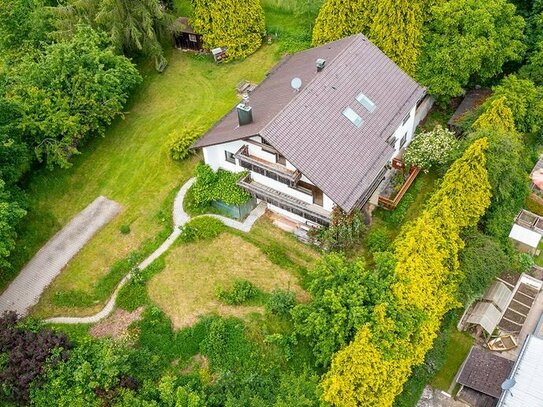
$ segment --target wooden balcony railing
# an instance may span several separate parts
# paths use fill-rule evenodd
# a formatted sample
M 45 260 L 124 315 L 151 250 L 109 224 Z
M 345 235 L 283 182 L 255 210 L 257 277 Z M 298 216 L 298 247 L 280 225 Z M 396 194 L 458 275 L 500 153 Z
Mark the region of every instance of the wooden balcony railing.
M 245 168 L 249 169 L 273 179 L 287 184 L 295 185 L 300 179 L 302 175 L 299 170 L 291 170 L 280 164 L 270 162 L 254 155 L 250 155 L 248 145 L 243 145 L 234 155 L 234 157 L 239 160 L 241 165 Z M 256 169 L 252 167 L 257 167 Z
M 393 210 L 397 207 L 401 200 L 416 178 L 420 172 L 420 168 L 416 167 L 411 167 L 409 175 L 402 187 L 394 197 L 393 199 L 388 198 L 383 196 L 379 196 L 378 200 L 378 204 L 385 209 L 389 210 Z
M 327 211 L 323 208 L 315 204 L 311 204 L 252 180 L 250 174 L 238 181 L 238 185 L 246 190 L 255 197 L 277 207 L 288 211 L 304 218 L 312 222 L 324 225 L 329 225 L 331 213 Z

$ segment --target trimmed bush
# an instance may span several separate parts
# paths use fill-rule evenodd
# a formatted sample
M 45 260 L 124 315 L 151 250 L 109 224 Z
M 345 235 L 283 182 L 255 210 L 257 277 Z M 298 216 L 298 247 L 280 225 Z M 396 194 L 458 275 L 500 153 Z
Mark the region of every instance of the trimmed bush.
M 190 153 L 190 148 L 194 142 L 196 140 L 202 135 L 204 131 L 200 128 L 191 127 L 189 128 L 185 128 L 180 131 L 175 131 L 170 134 L 170 140 L 169 149 L 171 158 L 175 160 L 182 160 L 188 157 Z
M 250 282 L 246 280 L 236 280 L 231 290 L 226 290 L 222 287 L 218 287 L 217 292 L 217 297 L 223 302 L 228 305 L 240 305 L 248 302 L 254 299 L 259 295 L 260 291 L 255 285 Z
M 280 316 L 286 316 L 290 314 L 290 310 L 296 305 L 296 297 L 295 293 L 289 290 L 279 289 L 274 289 L 271 294 L 265 306 L 267 311 L 272 314 Z
M 120 233 L 124 235 L 126 235 L 130 233 L 131 231 L 131 229 L 129 224 L 123 224 L 119 229 Z
M 225 230 L 224 224 L 219 220 L 209 216 L 203 216 L 192 219 L 188 223 L 181 227 L 181 235 L 179 239 L 182 243 L 189 243 L 197 241 L 212 240 Z

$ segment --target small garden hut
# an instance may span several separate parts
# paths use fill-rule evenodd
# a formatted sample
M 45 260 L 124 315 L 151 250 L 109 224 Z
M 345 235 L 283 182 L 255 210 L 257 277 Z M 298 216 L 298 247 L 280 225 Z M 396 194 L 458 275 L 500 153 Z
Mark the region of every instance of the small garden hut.
M 176 48 L 183 49 L 187 49 L 197 51 L 203 50 L 203 42 L 202 35 L 196 33 L 190 24 L 188 17 L 180 17 L 177 21 L 178 28 L 174 34 L 174 40 Z
M 542 237 L 540 234 L 532 230 L 526 228 L 517 224 L 514 224 L 509 235 L 509 239 L 510 238 L 517 249 L 522 252 L 528 253 L 532 255 L 536 255 L 537 250 Z

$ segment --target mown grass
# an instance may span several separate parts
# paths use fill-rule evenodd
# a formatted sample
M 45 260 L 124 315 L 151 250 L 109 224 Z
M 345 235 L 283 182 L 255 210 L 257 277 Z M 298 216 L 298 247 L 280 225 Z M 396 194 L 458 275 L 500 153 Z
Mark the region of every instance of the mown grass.
M 465 332 L 459 332 L 457 329 L 453 328 L 450 335 L 450 339 L 447 345 L 446 352 L 446 358 L 443 367 L 435 374 L 430 383 L 433 387 L 447 392 L 458 371 L 468 354 L 474 342 L 473 338 Z
M 39 171 L 34 175 L 28 187 L 30 207 L 14 258 L 17 270 L 56 232 L 81 210 L 101 194 L 120 203 L 123 208 L 122 213 L 94 237 L 50 286 L 35 309 L 35 314 L 41 317 L 63 314 L 86 315 L 96 311 L 122 275 L 115 276 L 109 284 L 100 284 L 101 278 L 107 275 L 113 265 L 141 247 L 145 243 L 171 227 L 171 201 L 177 190 L 191 175 L 199 157 L 195 156 L 180 163 L 172 161 L 168 154 L 168 140 L 171 133 L 182 126 L 197 125 L 208 128 L 224 115 L 237 100 L 235 85 L 244 78 L 258 83 L 277 60 L 277 48 L 266 46 L 243 62 L 215 65 L 210 58 L 172 51 L 169 56 L 170 63 L 164 74 L 158 74 L 150 67 L 144 68 L 144 83 L 131 100 L 124 118 L 116 121 L 108 131 L 105 138 L 93 140 L 83 148 L 83 153 L 74 160 L 74 164 L 69 170 Z M 85 300 L 80 308 L 68 301 L 57 301 L 65 292 L 87 293 L 92 299 L 92 306 Z M 131 233 L 124 235 L 119 231 L 122 224 L 130 224 Z
M 295 276 L 288 271 L 272 263 L 263 252 L 253 245 L 232 234 L 226 232 L 211 241 L 204 240 L 178 246 L 172 249 L 165 258 L 166 266 L 164 270 L 152 278 L 148 284 L 149 296 L 171 319 L 175 328 L 180 328 L 194 324 L 200 316 L 210 313 L 225 315 L 243 316 L 253 312 L 262 312 L 262 306 L 227 306 L 217 298 L 217 288 L 231 289 L 236 279 L 247 280 L 264 292 L 270 292 L 275 288 L 292 289 L 300 300 L 307 299 L 307 295 L 300 287 Z

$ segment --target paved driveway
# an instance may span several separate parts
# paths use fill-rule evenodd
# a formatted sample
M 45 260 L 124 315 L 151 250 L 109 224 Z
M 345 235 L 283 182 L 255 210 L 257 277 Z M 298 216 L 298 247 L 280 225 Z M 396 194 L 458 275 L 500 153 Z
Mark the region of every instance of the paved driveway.
M 120 212 L 121 208 L 119 204 L 104 197 L 100 196 L 76 216 L 43 247 L 21 271 L 16 278 L 0 296 L 0 313 L 9 310 L 14 310 L 20 315 L 25 316 L 31 307 L 37 303 L 42 293 L 45 289 L 69 262 L 84 246 L 92 237 L 98 231 L 108 223 Z

